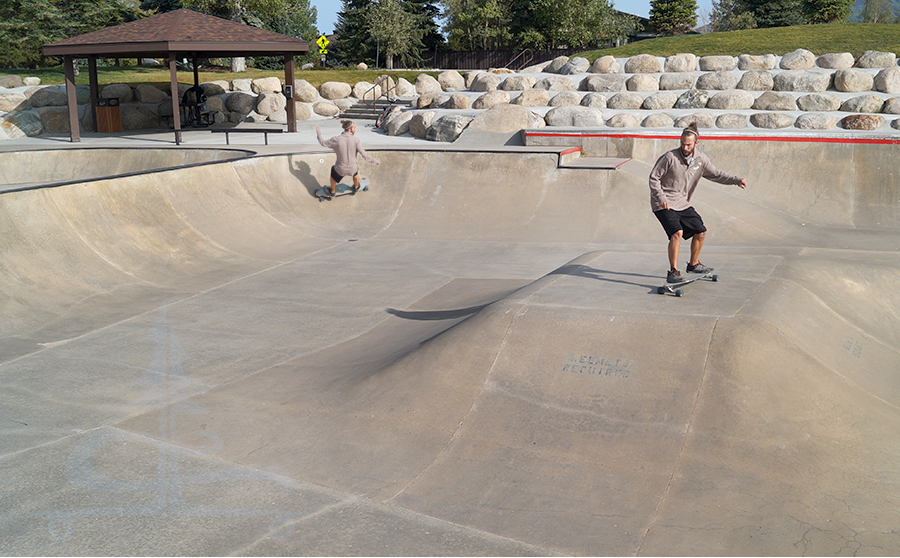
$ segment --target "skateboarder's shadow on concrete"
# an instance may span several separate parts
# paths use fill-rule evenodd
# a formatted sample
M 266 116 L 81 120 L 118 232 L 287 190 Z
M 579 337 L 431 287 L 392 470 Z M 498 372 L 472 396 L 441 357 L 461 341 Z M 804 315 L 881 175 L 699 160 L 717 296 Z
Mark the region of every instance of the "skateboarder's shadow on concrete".
M 463 318 L 473 315 L 490 305 L 492 303 L 487 303 L 479 305 L 460 309 L 433 311 L 407 311 L 391 308 L 387 308 L 385 312 L 403 319 L 414 320 L 430 321 L 449 320 Z
M 316 197 L 314 192 L 323 186 L 312 173 L 309 164 L 295 155 L 289 156 L 289 167 L 291 174 L 295 176 L 303 185 L 306 189 L 311 197 Z
M 657 285 L 653 284 L 640 283 L 633 281 L 626 280 L 625 277 L 644 278 L 651 278 L 656 279 L 656 276 L 641 274 L 597 269 L 587 266 L 578 264 L 564 265 L 550 274 L 561 274 L 580 277 L 621 284 L 638 286 L 650 289 L 652 293 L 656 293 Z

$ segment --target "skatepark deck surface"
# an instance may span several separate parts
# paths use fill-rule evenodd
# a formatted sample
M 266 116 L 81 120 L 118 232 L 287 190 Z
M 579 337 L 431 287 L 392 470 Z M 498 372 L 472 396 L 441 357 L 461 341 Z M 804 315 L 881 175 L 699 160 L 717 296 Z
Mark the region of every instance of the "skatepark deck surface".
M 334 156 L 302 136 L 283 134 L 266 145 L 213 145 L 207 136 L 174 149 L 158 137 L 89 137 L 77 146 L 53 140 L 5 142 L 0 148 L 7 183 L 0 194 L 0 383 L 1 554 L 14 555 L 892 555 L 900 553 L 900 203 L 895 145 L 862 146 L 700 141 L 718 167 L 748 178 L 748 190 L 702 181 L 693 201 L 710 230 L 702 258 L 720 277 L 687 285 L 684 298 L 657 295 L 667 267 L 664 234 L 649 208 L 647 176 L 656 156 L 677 146 L 676 139 L 635 140 L 630 153 L 600 167 L 561 164 L 560 149 L 485 145 L 440 146 L 382 136 L 361 126 L 364 144 L 383 164 L 360 163 L 371 190 L 320 203 L 312 192 L 326 182 Z

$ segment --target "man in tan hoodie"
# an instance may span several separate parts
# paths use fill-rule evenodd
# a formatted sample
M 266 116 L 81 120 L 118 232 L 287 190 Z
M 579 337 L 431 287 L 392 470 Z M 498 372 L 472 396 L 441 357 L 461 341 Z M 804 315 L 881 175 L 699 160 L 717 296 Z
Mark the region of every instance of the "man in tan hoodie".
M 668 252 L 670 269 L 667 275 L 667 282 L 672 283 L 682 282 L 683 278 L 677 267 L 681 239 L 691 239 L 691 254 L 686 270 L 691 273 L 708 273 L 714 269 L 700 263 L 699 257 L 707 231 L 700 216 L 689 203 L 700 179 L 705 178 L 723 184 L 734 184 L 743 189 L 747 184 L 745 179 L 718 170 L 706 155 L 695 150 L 700 141 L 696 124 L 692 123 L 681 135 L 680 148 L 666 152 L 655 163 L 649 178 L 651 208 L 669 237 Z
M 316 126 L 317 138 L 322 146 L 333 149 L 338 157 L 331 171 L 330 194 L 334 196 L 337 183 L 345 176 L 353 176 L 353 195 L 360 189 L 360 182 L 358 173 L 359 169 L 356 159 L 358 153 L 368 162 L 379 165 L 380 161 L 376 158 L 369 156 L 361 145 L 360 139 L 355 136 L 356 124 L 349 120 L 342 120 L 341 122 L 344 132 L 340 135 L 326 140 L 322 137 L 320 128 Z

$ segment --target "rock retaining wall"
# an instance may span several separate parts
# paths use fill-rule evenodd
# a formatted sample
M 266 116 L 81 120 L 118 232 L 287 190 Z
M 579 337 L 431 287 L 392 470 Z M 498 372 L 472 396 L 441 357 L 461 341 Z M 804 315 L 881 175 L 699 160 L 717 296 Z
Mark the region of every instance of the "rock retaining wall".
M 564 57 L 516 72 L 505 69 L 466 72 L 444 71 L 437 78 L 421 73 L 413 84 L 402 78 L 397 85 L 400 97 L 408 100 L 410 106 L 394 113 L 385 128 L 390 135 L 406 134 L 435 141 L 453 141 L 471 122 L 479 120 L 479 130 L 496 124 L 498 118 L 481 115 L 499 105 L 517 105 L 531 111 L 529 121 L 540 126 L 565 126 L 623 128 L 681 128 L 695 121 L 700 128 L 737 129 L 878 131 L 891 134 L 900 129 L 900 68 L 894 53 L 869 51 L 856 58 L 849 53 L 816 54 L 800 49 L 784 55 L 696 56 L 687 52 L 663 58 L 644 54 L 625 59 L 602 57 L 591 63 L 583 57 Z M 34 86 L 34 78 L 16 81 L 14 76 L 0 76 L 0 96 L 0 139 L 49 134 L 69 134 L 65 92 L 62 86 Z M 252 121 L 286 122 L 287 113 L 282 81 L 275 77 L 252 80 L 215 81 L 201 84 L 209 98 L 207 107 L 216 123 Z M 294 98 L 297 120 L 335 117 L 365 96 L 394 85 L 383 75 L 373 83 L 326 82 L 317 88 L 303 80 L 294 80 Z M 172 114 L 169 93 L 152 86 L 113 84 L 102 89 L 101 97 L 119 99 L 125 130 L 164 128 Z M 78 86 L 79 119 L 83 131 L 93 131 L 87 86 Z M 179 84 L 179 96 L 189 87 Z

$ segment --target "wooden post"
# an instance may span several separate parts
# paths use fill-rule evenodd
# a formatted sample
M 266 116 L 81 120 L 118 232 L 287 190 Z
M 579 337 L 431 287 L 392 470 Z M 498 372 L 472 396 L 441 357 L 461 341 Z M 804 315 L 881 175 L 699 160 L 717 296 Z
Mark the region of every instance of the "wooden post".
M 284 58 L 285 76 L 285 87 L 289 85 L 292 93 L 287 99 L 287 103 L 286 108 L 288 125 L 287 132 L 297 132 L 296 113 L 296 106 L 293 97 L 294 75 L 294 60 L 292 54 L 285 54 Z
M 90 108 L 94 130 L 97 131 L 97 113 L 96 108 L 99 97 L 99 88 L 97 71 L 96 56 L 91 54 L 88 59 L 89 67 L 90 106 Z
M 173 117 L 173 124 L 175 132 L 175 141 L 176 145 L 180 145 L 182 141 L 180 114 L 180 107 L 178 86 L 177 79 L 177 74 L 176 53 L 171 51 L 169 58 L 169 63 Z
M 72 55 L 64 55 L 64 69 L 70 131 L 70 142 L 80 142 L 80 129 L 78 117 L 78 113 L 77 98 L 74 72 L 73 59 Z

